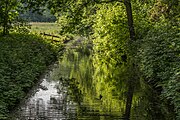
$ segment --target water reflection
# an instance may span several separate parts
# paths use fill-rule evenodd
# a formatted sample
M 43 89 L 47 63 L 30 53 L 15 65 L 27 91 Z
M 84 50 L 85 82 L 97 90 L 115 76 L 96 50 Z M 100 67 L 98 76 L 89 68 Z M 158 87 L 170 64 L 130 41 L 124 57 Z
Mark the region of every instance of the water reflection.
M 37 88 L 35 93 L 26 101 L 24 105 L 21 106 L 17 116 L 16 120 L 70 120 L 80 119 L 92 120 L 110 120 L 121 119 L 122 117 L 118 110 L 112 109 L 106 109 L 106 105 L 105 107 L 102 100 L 106 97 L 101 95 L 96 95 L 96 90 L 93 84 L 93 74 L 94 70 L 93 69 L 92 60 L 90 56 L 90 51 L 83 48 L 76 48 L 74 45 L 73 48 L 68 48 L 59 64 L 55 64 L 53 69 L 46 74 L 43 79 L 41 84 Z M 112 104 L 110 103 L 106 102 L 109 104 Z
M 47 81 L 47 79 L 44 79 L 39 89 L 34 96 L 31 97 L 21 109 L 20 112 L 20 116 L 16 119 L 19 120 L 58 120 L 75 119 L 76 117 L 76 103 L 72 102 L 68 97 L 67 92 L 67 88 L 61 84 L 60 83 L 59 81 Z
M 53 69 L 44 76 L 43 81 L 38 87 L 34 95 L 32 95 L 20 109 L 19 114 L 16 120 L 77 120 L 113 120 L 130 119 L 128 118 L 124 118 L 127 103 L 126 101 L 129 95 L 128 90 L 129 86 L 127 82 L 129 78 L 127 78 L 128 74 L 128 70 L 123 65 L 115 67 L 110 63 L 98 65 L 98 63 L 91 52 L 91 50 L 85 49 L 79 40 L 77 43 L 69 45 L 73 47 L 67 48 L 65 53 L 61 60 L 59 60 L 59 64 L 55 64 Z M 150 91 L 147 85 L 140 80 L 133 87 L 133 93 L 131 93 L 133 96 L 130 111 L 131 109 L 131 120 L 160 120 L 165 118 L 163 117 L 153 116 L 157 114 L 148 114 L 151 113 L 155 113 L 161 109 L 154 106 L 153 101 L 156 96 L 152 93 Z M 155 102 L 159 102 L 157 98 Z M 146 97 L 148 96 L 152 96 L 154 97 Z M 159 111 L 158 114 L 162 114 Z M 147 94 L 151 93 L 150 95 Z

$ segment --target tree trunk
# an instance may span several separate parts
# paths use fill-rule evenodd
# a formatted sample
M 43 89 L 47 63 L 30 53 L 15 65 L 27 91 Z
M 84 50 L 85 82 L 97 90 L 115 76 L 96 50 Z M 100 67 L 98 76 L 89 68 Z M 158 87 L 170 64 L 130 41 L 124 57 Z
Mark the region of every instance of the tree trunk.
M 3 35 L 7 35 L 9 33 L 8 26 L 8 18 L 9 20 L 8 11 L 8 1 L 5 2 L 6 7 L 5 8 L 5 12 L 2 14 L 4 14 L 3 17 L 4 15 L 3 24 Z
M 126 103 L 125 115 L 124 116 L 125 120 L 129 120 L 130 119 L 131 109 L 133 96 L 134 90 L 134 86 L 132 80 L 129 80 L 128 83 L 128 90 L 127 94 Z
M 130 37 L 131 41 L 135 41 L 135 33 L 134 29 L 133 20 L 132 9 L 130 0 L 124 0 L 124 5 L 125 3 L 127 17 L 128 21 L 128 25 L 130 34 Z
M 129 68 L 133 69 L 130 71 L 133 71 L 129 74 L 131 74 L 131 77 L 129 79 L 127 85 L 128 83 L 128 90 L 127 94 L 126 103 L 125 116 L 124 114 L 125 120 L 129 120 L 130 119 L 131 109 L 133 96 L 134 90 L 134 85 L 137 80 L 136 74 L 135 70 L 136 72 L 136 68 L 134 63 L 132 59 L 133 59 L 132 50 L 133 49 L 129 48 L 130 56 L 130 64 L 133 66 Z M 129 43 L 131 48 L 131 44 L 135 41 L 135 34 L 133 22 L 133 17 L 132 12 L 131 1 L 129 0 L 124 0 L 124 4 L 126 8 L 126 12 L 128 21 L 128 24 L 130 36 L 130 41 Z

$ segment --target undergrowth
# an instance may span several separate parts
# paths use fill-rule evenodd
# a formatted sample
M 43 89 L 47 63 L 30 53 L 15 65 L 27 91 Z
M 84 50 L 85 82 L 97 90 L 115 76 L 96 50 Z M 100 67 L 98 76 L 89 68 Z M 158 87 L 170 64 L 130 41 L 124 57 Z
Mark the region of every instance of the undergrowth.
M 36 82 L 41 73 L 45 70 L 47 66 L 56 60 L 57 53 L 61 48 L 60 44 L 55 43 L 57 44 L 50 43 L 46 41 L 42 38 L 35 35 L 26 34 L 19 34 L 13 33 L 7 36 L 0 36 L 0 119 L 2 120 L 7 119 L 9 113 L 23 98 L 26 94 L 26 93 Z

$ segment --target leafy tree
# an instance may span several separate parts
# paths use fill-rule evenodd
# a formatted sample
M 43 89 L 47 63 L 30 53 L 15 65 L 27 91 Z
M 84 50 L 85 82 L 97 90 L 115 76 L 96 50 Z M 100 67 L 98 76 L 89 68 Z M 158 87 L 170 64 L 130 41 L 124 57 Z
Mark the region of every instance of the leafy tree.
M 3 34 L 5 35 L 9 33 L 9 29 L 10 29 L 13 22 L 18 15 L 18 11 L 19 7 L 21 4 L 20 5 L 20 0 L 1 0 L 0 3 L 0 26 L 4 27 L 3 28 Z
M 171 25 L 176 26 L 180 23 L 178 23 L 180 15 L 179 14 L 180 9 L 179 5 L 179 1 L 177 0 L 157 0 L 152 7 L 150 11 L 150 15 L 151 21 L 158 22 L 162 20 L 165 20 L 170 21 Z

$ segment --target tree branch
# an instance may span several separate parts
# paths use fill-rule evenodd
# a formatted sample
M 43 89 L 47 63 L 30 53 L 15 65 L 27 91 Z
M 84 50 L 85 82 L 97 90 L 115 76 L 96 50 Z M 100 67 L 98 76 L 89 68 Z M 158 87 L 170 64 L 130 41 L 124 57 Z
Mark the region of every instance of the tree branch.
M 106 4 L 114 2 L 124 2 L 121 0 L 108 0 L 104 1 L 94 0 L 97 4 L 101 4 L 106 3 Z

